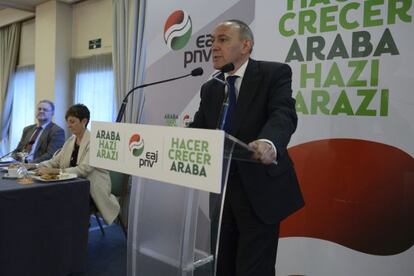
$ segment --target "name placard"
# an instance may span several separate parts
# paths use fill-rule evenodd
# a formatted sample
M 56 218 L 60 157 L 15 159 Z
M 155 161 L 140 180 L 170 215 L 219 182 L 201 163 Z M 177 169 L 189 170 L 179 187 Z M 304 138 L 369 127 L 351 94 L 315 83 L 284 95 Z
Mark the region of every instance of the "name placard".
M 222 176 L 222 163 L 224 139 L 224 131 L 215 130 L 195 129 L 147 125 L 103 122 L 93 121 L 91 129 L 90 154 L 90 165 L 97 167 L 112 170 L 178 185 L 216 193 L 220 193 Z

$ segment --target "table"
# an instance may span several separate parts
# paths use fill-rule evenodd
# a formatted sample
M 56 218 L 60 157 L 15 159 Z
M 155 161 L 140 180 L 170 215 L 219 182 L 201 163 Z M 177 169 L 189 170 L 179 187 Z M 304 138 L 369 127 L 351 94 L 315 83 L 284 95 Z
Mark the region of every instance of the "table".
M 89 181 L 85 179 L 75 179 L 58 182 L 51 182 L 45 183 L 37 182 L 25 185 L 19 184 L 13 179 L 3 179 L 4 174 L 0 172 L 0 276 L 7 276 L 38 276 L 61 276 L 65 276 L 71 273 L 85 272 L 87 268 L 87 248 L 89 213 Z

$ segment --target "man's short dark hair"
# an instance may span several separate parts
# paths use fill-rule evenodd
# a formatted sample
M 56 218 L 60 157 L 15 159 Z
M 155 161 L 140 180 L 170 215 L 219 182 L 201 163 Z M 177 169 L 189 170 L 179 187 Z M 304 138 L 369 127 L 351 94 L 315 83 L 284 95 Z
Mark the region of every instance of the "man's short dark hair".
M 53 111 L 55 111 L 55 107 L 53 102 L 45 99 L 44 100 L 40 100 L 38 104 L 42 103 L 46 103 L 49 104 L 50 108 L 51 106 L 51 111 L 55 112 Z
M 77 118 L 81 121 L 84 119 L 87 119 L 87 122 L 85 126 L 87 126 L 89 122 L 90 118 L 90 112 L 88 108 L 85 105 L 81 104 L 74 104 L 76 105 L 72 105 L 67 111 L 65 115 L 65 119 L 67 120 L 69 116 Z

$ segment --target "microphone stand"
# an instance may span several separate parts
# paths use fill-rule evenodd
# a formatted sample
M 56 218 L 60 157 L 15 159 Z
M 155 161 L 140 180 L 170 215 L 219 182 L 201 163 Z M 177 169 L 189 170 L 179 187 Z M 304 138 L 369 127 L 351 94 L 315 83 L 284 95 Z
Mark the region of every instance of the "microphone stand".
M 124 114 L 125 112 L 126 106 L 128 102 L 128 98 L 130 94 L 134 92 L 135 90 L 149 86 L 172 81 L 190 76 L 198 76 L 203 74 L 203 69 L 199 67 L 191 71 L 191 73 L 181 76 L 163 80 L 145 84 L 140 85 L 133 88 L 127 93 L 123 100 L 119 111 L 116 120 L 116 122 L 121 122 Z
M 0 157 L 0 163 L 7 163 L 5 161 L 1 161 L 2 159 L 14 153 L 16 150 L 12 150 L 14 151 L 11 151 L 4 155 Z
M 3 158 L 8 156 L 16 152 L 18 152 L 18 150 L 16 149 L 13 150 L 4 155 L 0 157 L 0 162 L 1 164 L 1 159 L 3 159 Z M 22 147 L 24 149 L 26 146 L 31 145 L 32 145 L 36 142 L 34 141 L 30 141 Z M 25 156 L 27 157 L 33 155 L 33 152 L 32 154 Z M 17 161 L 16 159 L 15 161 Z M 4 163 L 6 163 L 5 161 Z

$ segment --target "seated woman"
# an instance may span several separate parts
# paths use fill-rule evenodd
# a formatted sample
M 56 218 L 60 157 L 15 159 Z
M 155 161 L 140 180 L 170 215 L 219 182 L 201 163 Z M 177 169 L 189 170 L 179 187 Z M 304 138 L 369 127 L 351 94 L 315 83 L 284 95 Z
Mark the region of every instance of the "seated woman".
M 111 224 L 118 215 L 120 208 L 119 203 L 115 196 L 111 194 L 111 185 L 109 173 L 103 169 L 93 167 L 89 165 L 89 154 L 90 132 L 86 127 L 90 119 L 90 113 L 87 107 L 82 104 L 75 104 L 68 109 L 65 116 L 66 121 L 69 129 L 73 135 L 67 139 L 62 148 L 53 158 L 36 165 L 37 171 L 40 175 L 47 174 L 72 173 L 80 177 L 86 177 L 90 182 L 90 194 L 98 210 L 107 224 Z

